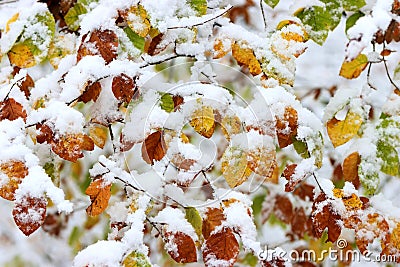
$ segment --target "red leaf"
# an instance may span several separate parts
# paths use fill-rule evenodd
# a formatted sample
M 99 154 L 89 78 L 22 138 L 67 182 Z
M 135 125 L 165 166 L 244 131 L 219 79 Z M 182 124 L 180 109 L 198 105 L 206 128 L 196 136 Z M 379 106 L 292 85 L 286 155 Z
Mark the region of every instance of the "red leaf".
M 14 208 L 12 212 L 14 220 L 19 229 L 27 236 L 28 236 L 34 232 L 44 223 L 46 214 L 46 210 L 47 202 L 44 197 L 35 197 L 28 195 L 26 195 L 20 199 L 15 201 Z
M 301 181 L 300 179 L 294 180 L 293 181 L 292 177 L 295 172 L 297 165 L 298 164 L 291 164 L 286 166 L 282 174 L 286 179 L 288 181 L 285 186 L 285 190 L 286 192 L 290 192 L 294 190 L 295 186 Z
M 142 145 L 142 157 L 147 163 L 152 165 L 154 160 L 158 161 L 162 159 L 164 156 L 166 152 L 166 147 L 162 131 L 158 131 L 149 135 L 145 140 Z
M 85 134 L 77 133 L 79 134 L 66 134 L 61 136 L 54 140 L 51 140 L 51 145 L 53 152 L 60 156 L 62 158 L 69 161 L 76 162 L 80 158 L 84 156 L 81 150 L 88 150 L 90 151 L 94 149 L 94 143 L 92 139 Z
M 203 219 L 202 228 L 202 233 L 204 238 L 207 239 L 210 235 L 211 232 L 214 231 L 217 226 L 221 225 L 223 220 L 225 220 L 225 216 L 223 213 L 222 209 L 216 208 L 212 208 L 208 207 L 205 213 L 205 218 Z
M 287 224 L 291 222 L 293 214 L 293 207 L 291 201 L 286 196 L 282 195 L 277 195 L 275 199 L 274 214 L 275 212 L 276 217 Z
M 97 82 L 92 82 L 86 87 L 84 91 L 78 99 L 78 100 L 83 102 L 86 103 L 92 100 L 95 101 L 96 101 L 100 93 L 102 88 L 100 82 L 96 81 Z
M 7 99 L 1 102 L 0 103 L 0 121 L 6 119 L 11 120 L 9 121 L 15 120 L 19 118 L 23 118 L 25 120 L 27 116 L 27 114 L 22 105 L 14 100 L 13 98 L 7 98 Z
M 233 266 L 237 259 L 239 252 L 239 245 L 237 240 L 230 228 L 223 228 L 222 230 L 216 233 L 211 234 L 206 240 L 204 244 L 203 251 L 203 259 L 206 267 L 209 266 L 216 266 L 214 262 L 216 260 L 220 261 L 220 266 Z
M 280 148 L 283 148 L 293 143 L 293 138 L 297 135 L 298 119 L 298 115 L 296 110 L 290 106 L 287 106 L 284 113 L 283 118 L 276 118 L 276 131 Z
M 314 192 L 313 194 L 314 186 L 306 183 L 302 183 L 300 186 L 296 187 L 296 188 L 293 192 L 293 194 L 298 196 L 299 197 L 303 200 L 312 200 L 313 198 Z
M 192 238 L 188 235 L 182 232 L 178 232 L 174 233 L 168 231 L 165 235 L 167 242 L 165 245 L 165 247 L 168 253 L 176 262 L 181 263 L 189 263 L 197 261 L 197 252 L 195 244 Z

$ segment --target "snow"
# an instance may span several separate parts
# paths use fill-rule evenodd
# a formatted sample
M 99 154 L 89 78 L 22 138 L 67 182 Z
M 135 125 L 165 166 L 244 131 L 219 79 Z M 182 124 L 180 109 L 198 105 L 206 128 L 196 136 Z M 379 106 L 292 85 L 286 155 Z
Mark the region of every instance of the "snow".
M 123 256 L 126 250 L 125 244 L 120 242 L 111 240 L 107 241 L 102 240 L 94 244 L 89 246 L 83 250 L 78 253 L 74 260 L 73 265 L 75 267 L 82 267 L 87 266 L 91 267 L 100 266 L 119 266 Z

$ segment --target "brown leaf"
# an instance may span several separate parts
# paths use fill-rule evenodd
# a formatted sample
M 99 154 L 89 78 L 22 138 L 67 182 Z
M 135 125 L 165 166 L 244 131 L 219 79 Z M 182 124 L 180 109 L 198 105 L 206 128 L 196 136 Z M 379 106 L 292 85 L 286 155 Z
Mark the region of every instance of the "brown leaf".
M 237 240 L 230 228 L 223 228 L 222 230 L 216 233 L 211 234 L 206 240 L 203 249 L 203 259 L 206 267 L 209 266 L 216 266 L 212 263 L 216 260 L 220 261 L 221 266 L 233 266 L 237 259 L 239 252 L 239 245 Z
M 158 161 L 162 159 L 164 156 L 166 152 L 166 145 L 164 140 L 163 133 L 162 131 L 158 131 L 149 135 L 145 140 L 142 145 L 142 157 L 146 163 L 153 165 L 154 160 Z
M 43 142 L 51 143 L 52 141 L 53 136 L 53 132 L 51 128 L 46 124 L 37 124 L 36 127 L 37 130 L 39 130 L 39 134 L 36 137 L 37 142 L 40 143 L 45 143 Z
M 392 41 L 399 42 L 400 40 L 400 23 L 393 19 L 390 23 L 386 31 L 385 32 L 385 39 L 386 43 L 391 43 Z
M 295 172 L 297 165 L 298 164 L 290 164 L 286 166 L 282 174 L 288 182 L 285 185 L 285 190 L 286 192 L 290 192 L 294 190 L 295 186 L 302 180 L 295 180 L 295 182 L 292 178 L 292 176 Z
M 29 74 L 26 74 L 25 79 L 18 85 L 21 91 L 24 92 L 26 98 L 28 99 L 30 95 L 30 88 L 34 87 L 34 82 L 32 78 Z M 14 76 L 17 74 L 18 74 L 21 69 L 17 66 L 14 66 L 13 70 L 14 71 L 10 74 Z
M 218 208 L 212 208 L 208 207 L 205 213 L 205 218 L 203 219 L 202 228 L 202 233 L 204 238 L 207 240 L 210 235 L 211 232 L 214 231 L 217 226 L 221 225 L 224 220 L 225 220 L 225 216 L 223 213 L 222 209 Z
M 97 82 L 92 82 L 86 87 L 84 91 L 78 99 L 78 101 L 82 101 L 82 102 L 86 103 L 92 100 L 95 101 L 96 101 L 102 89 L 102 87 L 99 81 L 95 81 Z
M 178 95 L 173 95 L 174 108 L 174 112 L 175 111 L 180 109 L 180 105 L 184 103 L 184 98 L 182 96 Z
M 288 197 L 287 197 L 283 195 L 277 195 L 275 199 L 274 214 L 275 212 L 276 217 L 287 224 L 290 224 L 291 221 L 293 216 L 293 207 L 291 202 Z
M 382 248 L 384 248 L 384 245 L 389 237 L 389 225 L 383 216 L 377 213 L 373 213 L 371 214 L 367 214 L 366 218 L 362 218 L 356 226 L 356 244 L 362 254 L 367 250 L 368 244 L 373 243 L 376 239 L 380 239 Z
M 158 54 L 163 51 L 166 47 L 167 46 L 159 47 L 159 45 L 163 39 L 164 34 L 162 33 L 160 33 L 150 40 L 149 39 L 148 46 L 145 47 L 145 51 L 150 55 L 153 56 Z
M 328 241 L 333 242 L 337 240 L 340 235 L 341 231 L 341 216 L 334 209 L 330 201 L 323 192 L 315 200 L 312 207 L 312 218 L 314 233 L 317 238 L 320 238 L 325 229 L 328 228 Z
M 352 183 L 356 187 L 354 188 L 359 188 L 360 184 L 360 182 L 358 174 L 358 168 L 361 160 L 360 156 L 358 152 L 353 152 L 353 153 L 346 157 L 344 161 L 343 162 L 343 166 L 342 168 L 343 172 L 344 180 Z
M 293 138 L 297 135 L 298 119 L 298 115 L 296 110 L 290 106 L 287 106 L 284 113 L 283 118 L 276 117 L 276 131 L 280 148 L 283 148 L 293 143 Z
M 174 233 L 170 232 L 166 232 L 165 237 L 167 242 L 165 247 L 169 255 L 178 263 L 189 263 L 197 261 L 197 252 L 195 244 L 192 238 L 188 235 L 182 232 L 178 232 Z
M 133 79 L 130 77 L 122 73 L 122 74 L 119 75 L 114 77 L 112 81 L 112 91 L 114 95 L 118 100 L 122 102 L 129 103 L 137 91 L 137 89 Z
M 293 194 L 298 196 L 299 197 L 303 200 L 312 200 L 313 198 L 314 192 L 313 194 L 314 186 L 306 183 L 302 183 L 300 186 L 296 187 L 296 188 L 293 192 Z
M 62 135 L 56 139 L 51 141 L 51 145 L 53 152 L 60 156 L 62 158 L 69 161 L 76 162 L 80 158 L 84 156 L 81 150 L 86 150 L 90 151 L 94 149 L 94 143 L 92 139 L 85 134 L 79 133 L 77 134 L 68 134 Z
M 89 196 L 91 201 L 91 205 L 86 209 L 87 214 L 90 216 L 95 216 L 100 214 L 107 208 L 109 199 L 110 199 L 111 195 L 111 184 L 106 184 L 104 180 L 101 178 L 99 178 L 92 181 L 87 189 L 86 188 L 85 194 Z
M 306 215 L 303 207 L 299 207 L 301 208 L 295 208 L 293 217 L 292 218 L 291 223 L 292 233 L 300 239 L 303 238 L 304 234 L 307 233 L 308 228 L 307 226 L 308 218 Z
M 1 102 L 0 103 L 0 121 L 6 119 L 11 120 L 9 121 L 15 120 L 19 118 L 23 118 L 25 122 L 25 120 L 27 116 L 27 114 L 25 110 L 21 104 L 15 101 L 15 99 L 11 98 L 7 98 L 7 99 Z
M 8 179 L 6 182 L 2 181 L 0 188 L 0 196 L 6 199 L 11 201 L 15 200 L 15 192 L 18 188 L 19 185 L 28 173 L 28 169 L 22 161 L 12 160 L 7 162 L 0 164 L 0 168 L 1 172 L 7 175 Z
M 14 208 L 12 212 L 14 220 L 19 229 L 27 236 L 28 236 L 34 232 L 44 223 L 46 214 L 46 210 L 47 202 L 44 197 L 37 197 L 26 195 L 15 201 Z
M 77 62 L 79 62 L 84 56 L 89 55 L 100 55 L 104 59 L 107 64 L 117 57 L 118 39 L 117 35 L 113 31 L 109 30 L 99 30 L 97 29 L 90 33 L 86 34 L 82 37 L 82 42 L 78 50 L 77 55 Z M 88 40 L 86 39 L 90 36 Z

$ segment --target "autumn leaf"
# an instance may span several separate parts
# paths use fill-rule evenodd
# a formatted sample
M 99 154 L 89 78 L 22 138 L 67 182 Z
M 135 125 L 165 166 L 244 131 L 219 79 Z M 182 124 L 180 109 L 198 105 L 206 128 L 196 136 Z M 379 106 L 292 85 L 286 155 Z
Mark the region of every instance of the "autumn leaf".
M 15 44 L 7 54 L 9 59 L 10 63 L 21 68 L 28 68 L 32 67 L 36 65 L 36 61 L 31 49 L 27 44 L 23 43 L 17 43 L 19 44 Z
M 364 54 L 359 54 L 357 57 L 350 61 L 345 60 L 342 64 L 339 75 L 345 78 L 350 79 L 357 78 L 366 67 L 368 64 L 368 59 L 366 55 Z
M 108 130 L 103 126 L 91 126 L 89 129 L 89 136 L 93 141 L 95 145 L 102 149 L 104 147 L 107 140 L 107 136 Z
M 335 118 L 330 119 L 327 123 L 327 131 L 330 138 L 334 147 L 336 147 L 346 143 L 356 135 L 362 124 L 363 120 L 361 116 L 355 112 L 349 111 L 347 114 L 345 120 L 341 121 Z
M 84 156 L 83 152 L 80 150 L 86 150 L 90 151 L 94 149 L 94 142 L 90 137 L 85 134 L 79 133 L 75 134 L 65 134 L 60 136 L 54 140 L 50 141 L 53 152 L 62 158 L 69 161 L 76 162 L 80 158 Z
M 227 38 L 218 38 L 214 41 L 214 45 L 213 47 L 214 51 L 213 56 L 214 59 L 218 59 L 224 57 L 230 50 L 231 52 L 232 43 L 231 39 Z
M 237 61 L 240 66 L 244 66 L 247 67 L 252 75 L 257 75 L 261 73 L 262 71 L 261 66 L 259 62 L 255 56 L 253 50 L 250 48 L 246 48 L 235 42 L 232 46 L 232 54 L 233 56 Z
M 86 87 L 83 92 L 78 99 L 78 101 L 83 101 L 81 102 L 86 103 L 92 100 L 95 101 L 96 101 L 102 89 L 100 82 L 96 81 L 94 82 L 90 82 L 90 84 L 86 86 Z
M 100 55 L 104 59 L 107 64 L 117 57 L 118 40 L 117 36 L 113 31 L 109 30 L 99 30 L 97 29 L 90 33 L 86 34 L 82 37 L 82 42 L 77 52 L 77 62 L 79 62 L 84 56 L 89 55 Z
M 25 96 L 28 100 L 30 95 L 30 90 L 33 86 L 34 88 L 34 82 L 31 76 L 27 73 L 25 76 L 25 79 L 22 80 L 21 83 L 17 83 L 17 84 L 20 89 L 25 95 Z M 19 72 L 21 69 L 20 67 L 14 66 L 12 74 L 14 76 L 19 73 Z
M 310 234 L 311 232 L 312 234 L 312 222 L 306 214 L 303 207 L 299 207 L 301 208 L 295 208 L 293 214 L 291 221 L 291 227 L 293 235 L 297 236 L 299 238 L 303 238 L 306 233 Z
M 239 134 L 242 130 L 242 123 L 238 116 L 234 115 L 232 116 L 224 116 L 221 121 L 220 124 L 221 124 L 221 128 L 225 137 L 228 141 L 230 140 L 230 136 L 235 134 Z
M 149 21 L 147 12 L 144 8 L 143 6 L 139 5 L 135 6 L 132 6 L 127 13 L 126 19 L 127 21 L 128 26 L 136 33 L 140 36 L 142 37 L 146 37 L 146 36 L 149 32 L 151 28 L 150 21 Z
M 293 206 L 289 198 L 283 195 L 277 195 L 275 199 L 274 212 L 276 217 L 287 224 L 289 224 L 291 221 L 294 214 L 293 213 Z
M 114 77 L 112 81 L 112 91 L 115 97 L 121 102 L 129 103 L 134 96 L 137 92 L 137 88 L 135 83 L 133 79 L 123 73 L 119 75 Z
M 271 178 L 273 174 L 273 172 L 277 164 L 276 163 L 276 154 L 275 147 L 271 147 L 264 146 L 253 149 L 251 149 L 248 153 L 248 168 L 253 171 L 253 172 L 266 178 L 267 179 Z
M 188 235 L 179 231 L 174 233 L 170 232 L 166 232 L 165 235 L 166 242 L 165 247 L 168 253 L 176 262 L 181 263 L 189 263 L 197 261 L 197 250 L 194 242 L 192 238 Z
M 194 111 L 191 116 L 190 125 L 193 127 L 196 132 L 203 136 L 207 138 L 209 138 L 213 135 L 215 127 L 215 123 L 214 112 L 213 108 L 209 106 L 202 106 L 201 108 Z
M 91 201 L 91 202 L 90 206 L 86 209 L 86 211 L 89 216 L 96 216 L 100 214 L 107 208 L 109 200 L 111 196 L 111 184 L 107 184 L 102 178 L 99 178 L 92 181 L 89 186 L 85 191 L 85 194 L 89 196 Z
M 305 200 L 312 200 L 314 195 L 314 193 L 313 192 L 315 187 L 312 185 L 305 183 L 301 183 L 293 192 L 293 194 L 299 197 L 300 199 Z
M 146 256 L 142 253 L 141 252 L 133 251 L 125 257 L 122 263 L 122 266 L 125 267 L 152 267 L 152 266 L 148 260 L 147 256 Z
M 337 240 L 340 235 L 342 229 L 341 224 L 341 216 L 334 208 L 331 201 L 327 197 L 324 193 L 321 193 L 315 200 L 312 207 L 312 220 L 314 232 L 316 237 L 320 238 L 325 229 L 328 228 L 328 241 L 333 242 Z
M 223 176 L 230 187 L 234 188 L 240 185 L 246 181 L 251 174 L 251 170 L 248 165 L 248 154 L 239 147 L 230 147 L 226 149 L 222 157 L 221 167 L 221 171 Z
M 369 213 L 363 216 L 367 218 L 362 218 L 358 221 L 359 223 L 355 225 L 356 235 L 356 244 L 362 254 L 368 249 L 368 245 L 372 243 L 378 239 L 381 241 L 381 247 L 383 248 L 386 241 L 389 237 L 389 225 L 385 218 L 381 215 L 377 213 Z
M 28 194 L 23 196 L 16 200 L 14 204 L 14 208 L 12 212 L 14 220 L 19 229 L 27 236 L 31 235 L 34 232 L 45 222 L 47 202 L 44 197 L 40 197 L 32 196 Z
M 1 102 L 0 103 L 0 121 L 5 119 L 12 120 L 10 121 L 15 120 L 19 118 L 23 118 L 25 120 L 27 116 L 27 114 L 25 110 L 21 104 L 15 101 L 15 99 L 11 98 L 7 98 L 7 99 Z
M 293 143 L 293 140 L 297 134 L 298 120 L 298 116 L 297 112 L 293 107 L 289 106 L 287 106 L 283 115 L 283 117 L 276 117 L 276 131 L 280 148 L 283 148 Z
M 12 160 L 0 164 L 0 168 L 1 172 L 0 173 L 4 173 L 8 178 L 5 182 L 4 179 L 0 184 L 0 196 L 8 200 L 13 201 L 15 198 L 15 192 L 18 188 L 19 185 L 28 173 L 28 169 L 23 161 L 16 160 Z
M 348 156 L 344 159 L 342 167 L 344 180 L 352 183 L 355 187 L 355 188 L 359 188 L 360 182 L 358 174 L 358 167 L 360 163 L 361 159 L 359 153 L 357 152 L 353 152 Z
M 199 238 L 200 238 L 202 234 L 202 230 L 203 226 L 202 219 L 199 213 L 196 208 L 192 207 L 186 207 L 185 210 L 185 219 L 191 224 Z
M 153 165 L 153 160 L 159 161 L 163 158 L 166 153 L 166 145 L 164 139 L 163 132 L 161 131 L 156 131 L 148 136 L 143 143 L 141 151 L 142 151 L 142 156 L 143 160 L 149 164 Z
M 219 208 L 212 208 L 208 207 L 206 210 L 202 225 L 202 232 L 204 239 L 208 239 L 212 231 L 213 232 L 214 231 L 216 227 L 222 224 L 222 223 L 225 219 L 225 215 L 223 214 L 223 210 Z
M 285 185 L 285 190 L 286 192 L 290 192 L 294 190 L 297 184 L 303 180 L 299 179 L 295 179 L 297 180 L 292 179 L 292 177 L 295 172 L 297 165 L 298 164 L 290 164 L 286 166 L 282 174 L 283 177 L 288 181 Z

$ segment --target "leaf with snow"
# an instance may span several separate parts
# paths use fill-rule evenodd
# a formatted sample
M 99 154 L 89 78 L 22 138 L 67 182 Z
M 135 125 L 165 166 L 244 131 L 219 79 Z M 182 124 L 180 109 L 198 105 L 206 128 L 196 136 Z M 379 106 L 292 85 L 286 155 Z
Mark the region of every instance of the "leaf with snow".
M 85 134 L 79 133 L 77 134 L 68 134 L 62 135 L 57 138 L 53 138 L 51 142 L 51 146 L 54 153 L 55 153 L 62 158 L 69 161 L 76 162 L 80 158 L 84 156 L 82 150 L 86 150 L 90 151 L 94 149 L 94 143 L 92 139 Z
M 165 156 L 167 148 L 166 149 L 166 144 L 164 140 L 164 135 L 163 131 L 156 131 L 148 136 L 143 143 L 141 151 L 143 160 L 149 164 L 153 165 L 155 161 L 159 161 Z
M 350 110 L 347 114 L 345 120 L 339 120 L 334 117 L 327 122 L 327 131 L 330 138 L 334 147 L 340 146 L 340 145 L 344 144 L 353 138 L 357 133 L 361 126 L 363 122 L 363 118 L 358 114 Z
M 165 247 L 168 253 L 176 262 L 181 263 L 189 263 L 197 261 L 197 250 L 194 242 L 192 238 L 188 235 L 182 232 L 178 231 L 179 232 L 166 232 L 164 237 L 166 241 Z
M 46 211 L 47 203 L 46 199 L 42 196 L 32 196 L 28 194 L 19 197 L 14 203 L 14 207 L 12 212 L 14 220 L 19 229 L 27 236 L 31 235 L 34 232 L 44 223 L 46 215 Z
M 19 118 L 23 118 L 25 120 L 27 116 L 27 114 L 23 106 L 12 98 L 7 98 L 7 99 L 1 102 L 0 103 L 0 121 L 5 119 L 12 120 L 10 121 L 15 120 Z
M 240 250 L 238 241 L 230 228 L 224 227 L 219 231 L 210 235 L 206 240 L 204 244 L 202 249 L 203 259 L 206 267 L 227 266 L 233 266 L 237 259 Z
M 225 219 L 225 216 L 222 209 L 218 208 L 216 208 L 208 207 L 206 210 L 202 225 L 202 233 L 204 238 L 207 239 L 217 226 L 220 226 Z
M 103 178 L 98 178 L 94 180 L 93 180 L 85 191 L 85 194 L 89 196 L 91 201 L 91 202 L 90 206 L 86 209 L 87 214 L 91 216 L 95 216 L 100 214 L 107 208 L 109 200 L 111 196 L 111 185 L 110 183 L 106 183 Z
M 77 54 L 77 60 L 78 62 L 84 57 L 88 55 L 100 55 L 104 59 L 107 64 L 109 63 L 117 57 L 118 39 L 116 33 L 110 30 L 101 30 L 98 29 L 86 34 L 82 37 L 82 42 L 78 49 Z
M 89 129 L 89 136 L 93 141 L 95 145 L 102 149 L 103 148 L 104 148 L 107 138 L 108 129 L 103 126 L 91 126 Z
M 228 184 L 231 188 L 235 188 L 243 183 L 248 179 L 252 172 L 248 164 L 248 153 L 238 146 L 233 146 L 235 147 L 230 147 L 226 149 L 222 157 L 221 168 L 222 174 Z
M 202 106 L 201 108 L 197 109 L 192 113 L 191 117 L 190 124 L 194 129 L 196 132 L 203 136 L 207 138 L 209 138 L 213 135 L 215 127 L 215 123 L 214 112 L 213 108 L 209 106 Z
M 289 106 L 287 106 L 283 115 L 283 117 L 276 117 L 276 131 L 280 148 L 283 148 L 293 143 L 293 139 L 297 135 L 298 121 L 298 117 L 297 112 L 293 107 Z
M 236 60 L 239 65 L 247 67 L 252 75 L 257 75 L 261 73 L 262 71 L 260 63 L 257 59 L 254 54 L 254 51 L 250 48 L 249 48 L 247 44 L 243 43 L 239 44 L 240 43 L 236 42 L 232 44 L 232 55 Z
M 382 160 L 381 171 L 389 175 L 395 176 L 399 174 L 399 158 L 396 148 L 391 145 L 385 142 L 380 140 L 377 144 L 377 157 L 381 159 Z
M 18 188 L 19 185 L 28 173 L 28 169 L 23 161 L 16 160 L 11 160 L 0 164 L 0 171 L 7 176 L 6 180 L 0 183 L 0 196 L 8 200 L 13 201 L 15 198 L 15 192 Z
M 265 3 L 269 6 L 273 8 L 278 4 L 280 0 L 264 0 Z
M 112 81 L 112 91 L 115 97 L 121 102 L 129 103 L 134 96 L 137 91 L 137 89 L 134 80 L 130 77 L 122 73 L 122 74 L 119 75 L 114 77 Z
M 122 266 L 125 267 L 152 267 L 151 263 L 149 261 L 148 257 L 142 253 L 140 252 L 134 251 L 132 252 L 126 256 L 122 262 Z

